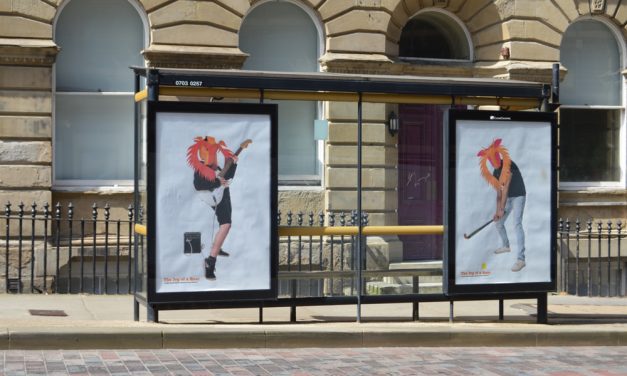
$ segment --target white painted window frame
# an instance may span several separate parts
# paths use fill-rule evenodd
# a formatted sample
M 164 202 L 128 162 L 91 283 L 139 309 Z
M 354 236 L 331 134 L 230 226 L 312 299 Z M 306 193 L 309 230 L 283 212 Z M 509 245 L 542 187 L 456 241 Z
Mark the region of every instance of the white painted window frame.
M 325 140 L 318 140 L 316 143 L 315 157 L 317 161 L 316 168 L 316 175 L 279 175 L 278 180 L 281 190 L 301 190 L 304 188 L 313 188 L 322 189 L 325 185 L 324 163 L 325 159 Z M 323 25 L 321 21 L 317 16 L 314 10 L 299 1 L 291 0 L 260 0 L 250 7 L 242 20 L 242 24 L 248 15 L 258 7 L 266 3 L 279 2 L 289 3 L 299 7 L 302 10 L 310 17 L 316 29 L 318 37 L 318 59 L 325 54 L 325 43 L 326 39 Z M 317 102 L 317 119 L 324 119 L 325 110 L 326 106 L 325 102 Z M 321 66 L 318 60 L 317 68 L 319 73 L 321 70 Z M 298 182 L 295 184 L 289 184 L 292 182 Z M 312 128 L 315 125 L 311 124 Z
M 53 149 L 52 168 L 52 190 L 60 192 L 98 192 L 121 193 L 132 193 L 134 189 L 134 179 L 108 180 L 68 179 L 56 179 L 55 168 L 56 163 L 54 149 L 56 134 L 56 122 L 55 103 L 57 95 L 126 95 L 133 96 L 134 92 L 57 92 L 56 87 L 56 62 L 52 70 L 52 109 L 51 113 L 52 117 L 52 145 Z M 126 0 L 137 12 L 141 20 L 144 33 L 144 48 L 149 45 L 149 40 L 150 32 L 148 18 L 143 8 L 137 0 Z M 72 1 L 81 1 L 79 0 L 65 0 L 59 5 L 53 21 L 53 40 L 57 40 L 55 35 L 58 19 L 64 8 Z
M 625 77 L 625 70 L 627 66 L 627 45 L 622 35 L 610 21 L 602 17 L 588 16 L 584 16 L 574 21 L 592 20 L 603 23 L 615 37 L 619 50 L 619 55 L 621 60 L 620 65 L 622 71 L 621 78 L 621 106 L 605 106 L 565 105 L 561 105 L 560 108 L 596 109 L 619 109 L 621 112 L 620 119 L 619 142 L 620 179 L 616 181 L 581 182 L 575 181 L 558 181 L 558 189 L 566 191 L 597 191 L 623 189 L 627 189 L 627 180 L 626 176 L 627 170 L 627 129 L 625 109 L 625 105 L 627 102 L 627 94 L 626 96 L 627 85 Z

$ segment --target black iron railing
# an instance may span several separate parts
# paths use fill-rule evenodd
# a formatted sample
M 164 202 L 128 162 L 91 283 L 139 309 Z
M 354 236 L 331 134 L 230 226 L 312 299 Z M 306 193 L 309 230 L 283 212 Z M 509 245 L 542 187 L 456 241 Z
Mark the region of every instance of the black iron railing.
M 558 226 L 559 235 L 558 254 L 558 287 L 559 291 L 581 296 L 625 296 L 627 280 L 626 276 L 625 259 L 621 247 L 626 235 L 623 229 L 623 223 L 619 220 L 614 222 L 608 219 L 606 222 L 589 220 L 583 222 L 578 219 L 574 221 L 560 219 Z
M 279 296 L 317 296 L 354 295 L 357 286 L 353 271 L 357 269 L 356 237 L 347 235 L 327 236 L 300 236 L 281 236 L 279 248 L 280 262 L 279 268 L 280 272 Z M 330 213 L 325 218 L 325 214 L 320 211 L 317 215 L 310 211 L 307 215 L 301 211 L 295 214 L 288 210 L 284 223 L 282 213 L 278 213 L 277 222 L 279 226 L 313 227 L 336 226 L 344 227 L 357 225 L 358 212 L 354 210 L 350 212 Z M 363 212 L 362 225 L 366 226 L 368 222 L 368 214 Z
M 126 219 L 111 219 L 111 209 L 108 204 L 99 209 L 96 204 L 92 205 L 90 218 L 75 218 L 75 207 L 70 203 L 66 208 L 58 204 L 52 209 L 47 203 L 40 207 L 34 203 L 27 208 L 22 202 L 16 207 L 7 202 L 4 213 L 4 232 L 0 234 L 4 239 L 4 260 L 0 259 L 4 263 L 3 290 L 8 293 L 65 293 L 126 294 L 134 290 L 131 257 L 133 246 L 133 232 L 134 208 L 129 205 Z
M 4 206 L 4 227 L 0 229 L 0 292 L 13 293 L 60 293 L 125 294 L 134 292 L 142 278 L 134 278 L 144 272 L 142 265 L 136 270 L 133 261 L 138 255 L 134 253 L 134 238 L 133 227 L 136 217 L 141 223 L 143 214 L 141 208 L 138 214 L 130 204 L 125 213 L 116 212 L 116 218 L 112 218 L 112 210 L 108 204 L 99 208 L 95 203 L 87 210 L 80 211 L 71 204 L 64 206 L 9 204 Z M 621 248 L 626 235 L 621 221 L 578 221 L 560 220 L 558 226 L 558 291 L 580 296 L 626 296 L 627 270 Z M 293 235 L 279 237 L 279 297 L 353 296 L 357 294 L 357 244 L 355 235 Z M 436 263 L 423 269 L 409 270 L 388 270 L 367 243 L 362 259 L 365 284 L 363 294 L 379 294 L 375 282 L 385 280 L 404 280 L 400 290 L 392 293 L 420 293 L 427 284 L 419 285 L 426 280 L 435 285 L 441 283 L 442 265 Z M 280 227 L 344 227 L 355 226 L 359 219 L 356 211 L 345 213 L 278 213 L 277 222 Z M 144 258 L 143 237 L 139 237 L 139 260 Z M 368 225 L 368 214 L 360 220 L 364 226 Z M 391 286 L 385 286 L 380 289 L 388 291 Z

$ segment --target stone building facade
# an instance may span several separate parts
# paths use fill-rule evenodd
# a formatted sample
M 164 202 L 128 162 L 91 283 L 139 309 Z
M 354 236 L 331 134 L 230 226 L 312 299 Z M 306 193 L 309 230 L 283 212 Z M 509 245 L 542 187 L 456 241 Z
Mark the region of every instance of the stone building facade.
M 132 195 L 129 154 L 132 150 L 132 116 L 125 121 L 132 104 L 132 75 L 127 66 L 333 72 L 338 73 L 494 78 L 550 82 L 552 64 L 561 62 L 561 162 L 569 174 L 560 178 L 560 215 L 566 217 L 627 218 L 626 165 L 625 84 L 627 4 L 620 1 L 541 0 L 169 0 L 0 0 L 0 202 L 72 202 L 88 214 L 94 201 L 101 207 L 107 202 L 113 207 L 111 215 L 125 217 Z M 356 104 L 334 102 L 286 104 L 282 119 L 303 118 L 292 132 L 285 121 L 280 126 L 280 209 L 337 212 L 355 209 L 356 152 Z M 402 169 L 403 124 L 418 121 L 429 111 L 438 111 L 437 106 L 413 108 L 368 103 L 364 108 L 364 209 L 370 213 L 370 223 L 380 225 L 405 224 L 399 216 L 399 181 L 405 179 Z M 316 141 L 313 124 L 316 119 L 328 120 L 328 136 Z M 401 133 L 392 135 L 386 126 L 392 111 L 401 117 Z M 437 210 L 437 199 L 429 198 L 428 210 Z

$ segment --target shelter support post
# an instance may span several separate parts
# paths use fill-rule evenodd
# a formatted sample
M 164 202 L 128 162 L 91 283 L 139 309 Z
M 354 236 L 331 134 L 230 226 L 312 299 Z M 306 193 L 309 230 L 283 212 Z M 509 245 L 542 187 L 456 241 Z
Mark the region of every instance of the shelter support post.
M 412 318 L 415 322 L 419 320 L 419 302 L 416 301 L 412 303 Z M 419 276 L 413 276 L 412 279 L 413 291 L 414 295 L 419 293 Z
M 159 320 L 158 313 L 158 309 L 152 305 L 150 304 L 148 304 L 146 305 L 147 309 L 147 321 L 157 323 Z
M 503 321 L 504 319 L 504 300 L 505 299 L 501 298 L 499 300 L 499 321 Z
M 548 320 L 548 301 L 547 294 L 545 293 L 540 293 L 542 294 L 538 295 L 537 302 L 537 323 L 540 324 L 547 324 Z
M 412 317 L 413 321 L 418 321 L 419 319 L 419 302 L 413 302 L 412 305 Z
M 453 323 L 454 319 L 454 302 L 455 301 L 451 300 L 448 302 L 450 303 L 449 308 L 449 322 L 452 323 Z
M 139 321 L 140 317 L 139 309 L 141 308 L 139 306 L 140 304 L 137 299 L 134 299 L 134 303 L 133 310 L 134 321 Z
M 358 120 L 357 129 L 357 165 L 357 225 L 358 229 L 357 246 L 357 315 L 356 313 L 357 322 L 361 322 L 361 303 L 363 291 L 363 277 L 362 273 L 363 265 L 362 258 L 363 252 L 363 248 L 362 197 L 362 145 L 363 147 L 362 138 L 362 121 L 363 111 L 362 94 L 359 92 L 359 99 L 357 105 L 357 122 Z

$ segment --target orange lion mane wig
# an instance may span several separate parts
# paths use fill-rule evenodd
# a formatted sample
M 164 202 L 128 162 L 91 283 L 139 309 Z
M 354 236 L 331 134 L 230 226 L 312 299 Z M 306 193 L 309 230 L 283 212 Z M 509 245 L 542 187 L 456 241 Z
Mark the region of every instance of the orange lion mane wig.
M 222 153 L 225 158 L 233 158 L 233 154 L 231 150 L 228 149 L 224 141 L 216 142 L 215 138 L 209 136 L 205 137 L 194 137 L 194 143 L 187 150 L 187 163 L 197 172 L 206 179 L 213 182 L 216 178 L 216 168 L 218 163 L 217 158 L 217 152 Z
M 511 173 L 510 166 L 511 168 L 511 161 L 509 153 L 505 147 L 501 145 L 502 139 L 495 139 L 491 145 L 479 151 L 477 155 L 480 159 L 479 163 L 480 165 L 481 176 L 496 190 L 500 190 L 508 180 Z M 489 160 L 494 168 L 498 168 L 502 166 L 502 170 L 498 181 L 488 169 L 487 164 Z

